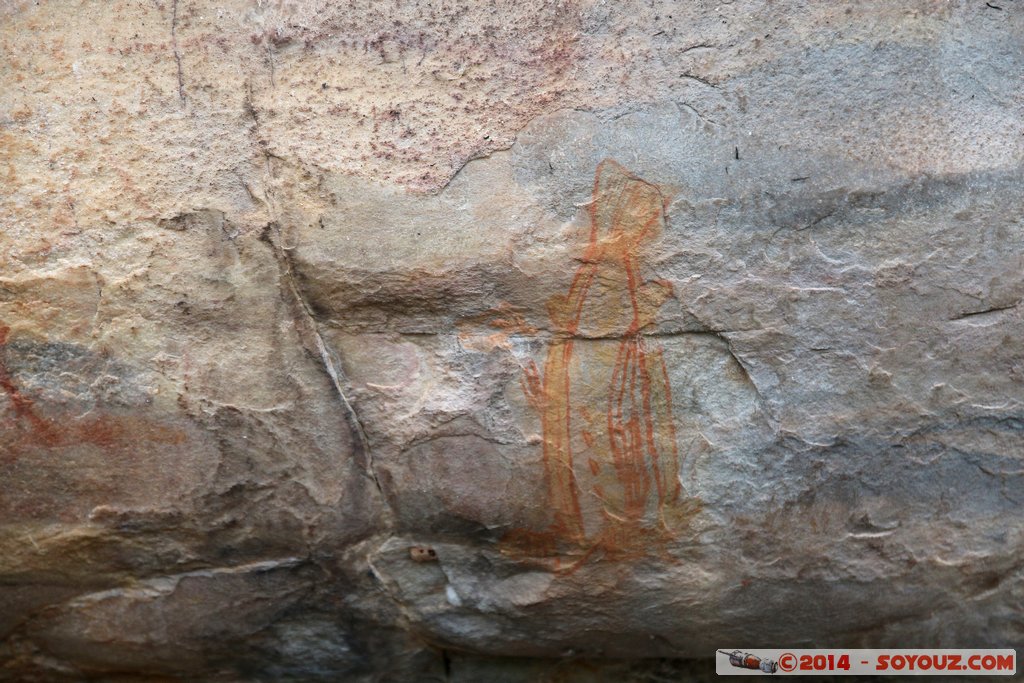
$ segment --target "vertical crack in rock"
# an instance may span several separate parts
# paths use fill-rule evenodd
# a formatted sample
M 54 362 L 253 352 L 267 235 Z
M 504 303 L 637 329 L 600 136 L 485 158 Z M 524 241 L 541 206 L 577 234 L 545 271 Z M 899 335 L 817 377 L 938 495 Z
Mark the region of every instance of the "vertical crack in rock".
M 761 390 L 755 381 L 748 365 L 734 350 L 732 342 L 727 335 L 719 331 L 712 331 L 712 334 L 724 342 L 726 350 L 738 367 L 743 377 L 753 390 L 764 413 L 774 431 L 778 432 L 778 421 L 772 411 L 770 403 L 766 399 Z
M 268 66 L 269 66 L 270 79 L 272 88 L 276 88 L 275 64 L 274 61 L 273 51 L 272 47 L 268 43 L 266 50 Z
M 773 430 L 778 431 L 778 421 L 775 416 L 768 401 L 755 381 L 749 367 L 735 351 L 731 340 L 728 335 L 730 330 L 717 329 L 710 326 L 703 320 L 689 311 L 704 329 L 699 331 L 688 332 L 691 334 L 705 334 L 718 339 L 723 343 L 727 352 L 738 367 L 745 381 L 751 386 L 766 417 Z
M 354 408 L 346 396 L 344 388 L 345 377 L 338 356 L 325 341 L 309 306 L 296 283 L 291 259 L 283 244 L 277 219 L 276 203 L 267 182 L 262 192 L 273 220 L 267 224 L 260 235 L 260 240 L 268 244 L 278 265 L 283 297 L 291 310 L 301 340 L 309 353 L 319 362 L 330 379 L 343 407 L 345 418 L 353 437 L 353 445 L 363 470 L 373 481 L 385 504 L 385 509 L 390 510 L 376 471 L 370 446 L 364 429 Z M 261 121 L 253 100 L 251 79 L 247 83 L 243 108 L 253 121 L 252 134 L 266 164 L 269 176 L 271 154 L 260 134 Z M 252 192 L 247 185 L 246 190 L 252 198 Z
M 179 97 L 181 101 L 182 108 L 186 107 L 186 97 L 184 92 L 183 77 L 183 71 L 180 51 L 177 39 L 178 0 L 173 0 L 172 11 L 171 33 L 173 50 L 176 64 Z
M 735 352 L 731 341 L 723 333 L 714 332 L 712 335 L 724 342 L 727 352 L 735 362 L 740 370 L 744 378 L 754 391 L 760 402 L 764 403 L 764 398 L 759 388 L 754 380 L 748 367 Z
M 441 655 L 445 681 L 450 681 L 452 674 L 452 664 L 450 655 L 447 649 L 441 649 Z
M 330 379 L 341 402 L 347 423 L 355 439 L 353 445 L 365 472 L 372 479 L 381 495 L 383 490 L 377 476 L 369 443 L 364 429 L 353 406 L 346 396 L 344 388 L 345 378 L 337 355 L 325 341 L 309 306 L 296 284 L 291 259 L 281 242 L 280 230 L 276 223 L 269 223 L 259 238 L 270 246 L 279 266 L 282 288 L 287 302 L 292 310 L 299 335 L 307 349 L 319 362 Z

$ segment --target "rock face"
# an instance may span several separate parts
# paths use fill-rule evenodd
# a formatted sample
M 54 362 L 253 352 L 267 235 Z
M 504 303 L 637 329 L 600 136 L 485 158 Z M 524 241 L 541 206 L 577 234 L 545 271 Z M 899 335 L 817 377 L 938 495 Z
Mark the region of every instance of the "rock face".
M 448 4 L 269 0 L 1 1 L 0 25 L 0 677 L 4 680 L 655 680 L 701 674 L 680 659 L 710 657 L 717 647 L 1008 647 L 1024 641 L 1024 11 L 1014 2 L 713 3 L 546 1 Z

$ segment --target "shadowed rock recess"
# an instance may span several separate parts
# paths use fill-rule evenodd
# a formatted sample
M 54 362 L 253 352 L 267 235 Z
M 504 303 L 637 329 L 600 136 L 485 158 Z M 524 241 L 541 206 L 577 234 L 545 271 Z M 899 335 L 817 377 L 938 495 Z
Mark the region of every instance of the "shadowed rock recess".
M 0 681 L 666 681 L 710 678 L 717 647 L 1010 647 L 1024 640 L 1024 2 L 703 2 L 560 0 L 481 2 L 273 0 L 0 0 Z

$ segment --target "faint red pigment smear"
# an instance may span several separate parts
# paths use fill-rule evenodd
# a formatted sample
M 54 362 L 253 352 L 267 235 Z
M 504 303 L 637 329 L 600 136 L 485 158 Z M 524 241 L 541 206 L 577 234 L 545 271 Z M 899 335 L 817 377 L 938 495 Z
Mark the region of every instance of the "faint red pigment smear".
M 128 415 L 102 415 L 83 421 L 65 420 L 64 427 L 59 427 L 54 421 L 39 414 L 32 399 L 21 393 L 5 364 L 3 353 L 10 333 L 9 326 L 0 324 L 0 386 L 12 404 L 16 420 L 22 420 L 29 425 L 29 433 L 15 440 L 11 445 L 16 451 L 5 455 L 13 456 L 31 446 L 58 447 L 80 444 L 90 444 L 111 449 L 136 449 L 141 442 L 180 444 L 186 440 L 185 433 L 144 417 Z
M 5 365 L 3 352 L 11 329 L 4 325 L 0 325 L 0 387 L 4 390 L 12 404 L 17 418 L 26 420 L 30 425 L 37 440 L 45 445 L 50 446 L 56 445 L 60 439 L 59 434 L 52 423 L 38 414 L 35 409 L 33 400 L 21 394 Z

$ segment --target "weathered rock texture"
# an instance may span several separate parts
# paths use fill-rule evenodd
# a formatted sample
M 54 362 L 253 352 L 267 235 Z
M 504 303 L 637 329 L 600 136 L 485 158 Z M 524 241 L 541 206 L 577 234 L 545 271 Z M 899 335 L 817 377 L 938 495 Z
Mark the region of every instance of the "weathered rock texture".
M 693 672 L 664 658 L 708 658 L 717 646 L 1010 646 L 1024 641 L 1024 4 L 1017 2 L 600 2 L 589 0 L 443 3 L 268 0 L 2 0 L 0 15 L 0 673 L 5 680 L 674 680 Z

